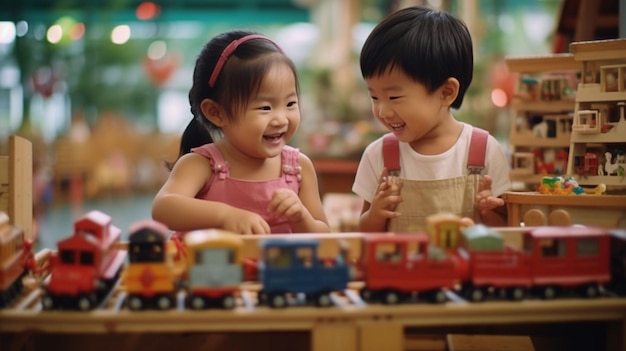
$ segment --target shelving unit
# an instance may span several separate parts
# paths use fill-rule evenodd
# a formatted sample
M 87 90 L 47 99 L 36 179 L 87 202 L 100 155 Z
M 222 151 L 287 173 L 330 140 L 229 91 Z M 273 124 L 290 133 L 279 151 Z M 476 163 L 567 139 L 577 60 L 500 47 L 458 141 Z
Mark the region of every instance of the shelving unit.
M 522 190 L 540 183 L 543 176 L 565 174 L 573 119 L 575 90 L 577 77 L 583 65 L 575 60 L 571 54 L 555 54 L 551 55 L 506 58 L 509 71 L 520 74 L 518 87 L 511 104 L 512 118 L 509 136 L 509 142 L 512 148 L 512 169 L 510 175 L 512 181 Z
M 582 63 L 582 80 L 579 84 L 575 101 L 575 115 L 572 131 L 568 164 L 568 174 L 576 176 L 580 185 L 590 185 L 605 184 L 608 190 L 619 191 L 626 189 L 626 115 L 626 39 L 621 39 L 571 43 L 570 49 L 575 61 Z

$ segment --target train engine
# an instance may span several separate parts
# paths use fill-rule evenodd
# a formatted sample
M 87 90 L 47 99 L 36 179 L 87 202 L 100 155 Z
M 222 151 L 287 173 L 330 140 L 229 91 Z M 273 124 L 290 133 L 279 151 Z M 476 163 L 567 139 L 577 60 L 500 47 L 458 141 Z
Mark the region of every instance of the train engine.
M 437 246 L 431 244 L 428 234 L 419 232 L 394 235 L 380 234 L 365 235 L 362 240 L 362 250 L 361 259 L 358 264 L 363 276 L 364 285 L 360 292 L 362 298 L 367 302 L 381 301 L 387 304 L 393 304 L 417 298 L 432 302 L 441 303 L 447 301 L 446 290 L 453 289 L 462 276 L 466 275 L 467 267 L 467 262 Z
M 321 307 L 329 306 L 333 303 L 329 295 L 334 291 L 342 291 L 346 289 L 350 276 L 349 267 L 345 258 L 340 254 L 331 259 L 323 259 L 318 257 L 318 251 L 319 241 L 314 239 L 288 238 L 271 238 L 261 241 L 261 258 L 259 262 L 259 277 L 263 287 L 259 294 L 260 302 L 267 301 L 270 307 L 279 308 L 286 307 L 288 303 L 288 295 L 302 293 L 309 302 Z
M 147 219 L 135 222 L 129 227 L 128 250 L 129 261 L 123 275 L 124 286 L 128 295 L 127 306 L 132 310 L 141 310 L 149 308 L 154 308 L 162 310 L 172 308 L 175 304 L 180 273 L 174 261 L 179 249 L 173 241 L 168 241 L 169 231 L 167 227 L 155 221 Z
M 187 273 L 183 283 L 187 290 L 187 306 L 193 309 L 204 309 L 210 307 L 219 307 L 230 309 L 236 307 L 236 295 L 239 291 L 244 277 L 242 258 L 243 241 L 239 235 L 221 230 L 209 229 L 192 231 L 186 234 L 183 240 L 188 253 L 187 266 Z
M 120 229 L 112 224 L 111 217 L 105 213 L 94 210 L 75 221 L 73 235 L 56 243 L 58 250 L 50 260 L 50 274 L 49 281 L 43 286 L 45 293 L 42 299 L 42 307 L 46 310 L 58 308 L 65 308 L 83 310 L 93 309 L 110 291 L 119 277 L 126 255 L 126 250 L 120 250 L 118 246 L 121 234 Z

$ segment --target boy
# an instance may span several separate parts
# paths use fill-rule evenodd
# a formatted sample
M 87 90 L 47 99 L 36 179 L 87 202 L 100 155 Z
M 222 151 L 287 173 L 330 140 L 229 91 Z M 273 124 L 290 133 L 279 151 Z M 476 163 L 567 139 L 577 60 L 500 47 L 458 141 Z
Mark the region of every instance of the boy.
M 466 25 L 459 19 L 447 13 L 422 7 L 409 7 L 393 13 L 376 26 L 364 44 L 360 57 L 361 71 L 371 96 L 373 115 L 392 132 L 375 141 L 366 148 L 359 165 L 352 190 L 364 200 L 359 226 L 363 232 L 424 230 L 428 215 L 440 213 L 453 213 L 463 217 L 467 224 L 477 221 L 493 226 L 506 225 L 505 203 L 499 196 L 510 188 L 509 163 L 498 142 L 487 133 L 455 119 L 449 110 L 460 108 L 465 93 L 472 80 L 473 62 L 472 41 Z

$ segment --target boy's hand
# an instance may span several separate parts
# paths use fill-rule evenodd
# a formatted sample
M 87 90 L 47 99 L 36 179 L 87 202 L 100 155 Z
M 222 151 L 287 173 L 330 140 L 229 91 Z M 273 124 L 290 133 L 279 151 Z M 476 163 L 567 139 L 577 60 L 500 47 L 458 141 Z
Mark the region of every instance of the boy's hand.
M 291 190 L 282 188 L 275 191 L 269 205 L 269 211 L 278 217 L 285 217 L 292 223 L 303 221 L 305 211 L 308 211 L 297 194 Z
M 232 213 L 231 211 L 224 221 L 223 229 L 229 231 L 239 234 L 271 234 L 271 230 L 269 224 L 258 214 L 245 210 L 233 208 Z
M 494 196 L 491 190 L 492 180 L 490 176 L 486 175 L 480 178 L 478 190 L 476 197 L 476 201 L 475 205 L 479 210 L 482 216 L 483 215 L 497 207 L 503 206 L 505 203 L 503 199 Z
M 371 214 L 384 218 L 392 218 L 400 216 L 400 213 L 395 211 L 396 206 L 402 201 L 402 197 L 400 195 L 403 183 L 397 176 L 388 176 L 388 171 L 385 167 L 379 179 L 378 187 L 370 208 Z

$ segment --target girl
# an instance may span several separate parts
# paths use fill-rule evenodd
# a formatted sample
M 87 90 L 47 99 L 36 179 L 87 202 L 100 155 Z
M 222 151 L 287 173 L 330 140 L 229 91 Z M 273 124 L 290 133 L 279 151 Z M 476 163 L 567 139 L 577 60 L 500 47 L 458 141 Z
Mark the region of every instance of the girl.
M 218 228 L 241 234 L 295 233 L 302 232 L 329 232 L 329 227 L 320 199 L 316 174 L 310 159 L 296 149 L 286 145 L 297 129 L 300 119 L 298 100 L 299 88 L 294 64 L 271 39 L 256 33 L 243 31 L 232 31 L 218 35 L 205 45 L 197 58 L 189 97 L 193 118 L 183 133 L 179 155 L 176 163 L 168 165 L 171 170 L 169 177 L 154 199 L 152 207 L 152 218 L 163 223 L 173 230 L 182 232 L 196 229 Z

